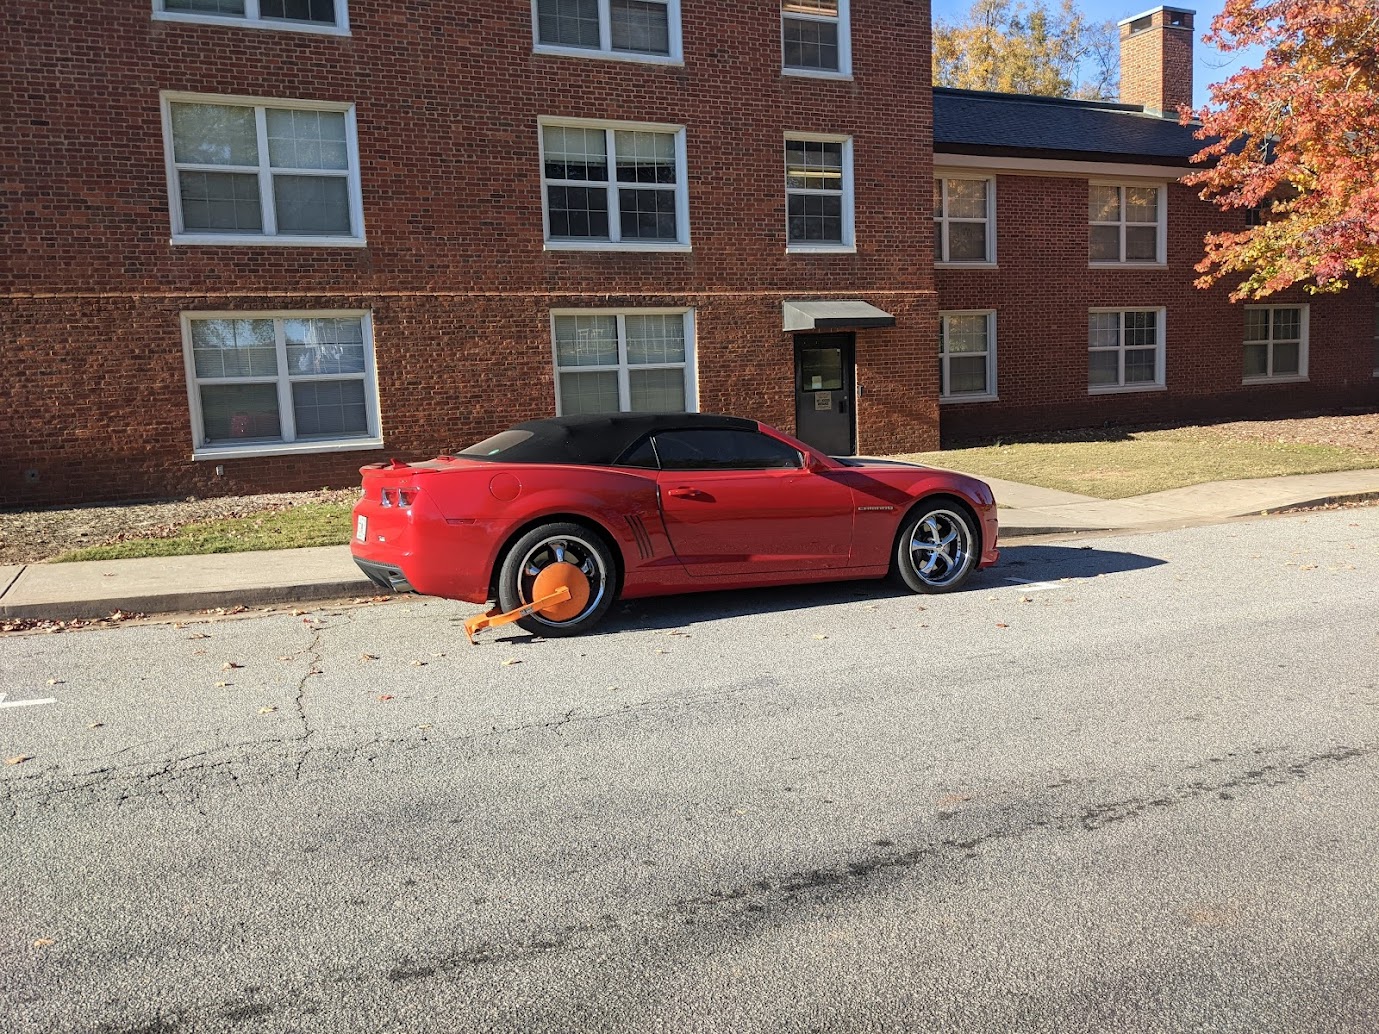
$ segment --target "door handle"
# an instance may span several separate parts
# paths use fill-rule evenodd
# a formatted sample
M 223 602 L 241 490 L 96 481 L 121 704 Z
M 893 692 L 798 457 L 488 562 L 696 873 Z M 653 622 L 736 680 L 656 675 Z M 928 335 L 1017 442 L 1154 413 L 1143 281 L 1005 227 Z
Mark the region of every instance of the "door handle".
M 839 411 L 842 415 L 848 413 L 848 400 L 845 398 L 839 400 Z
M 674 498 L 680 498 L 687 499 L 700 497 L 703 494 L 697 489 L 692 487 L 683 486 L 674 488 L 668 490 L 667 494 Z

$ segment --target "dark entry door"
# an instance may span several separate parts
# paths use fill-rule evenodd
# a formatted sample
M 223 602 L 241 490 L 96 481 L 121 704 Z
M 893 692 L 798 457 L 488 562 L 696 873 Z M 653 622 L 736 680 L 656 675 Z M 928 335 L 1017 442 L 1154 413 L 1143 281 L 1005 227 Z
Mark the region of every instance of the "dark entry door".
M 855 341 L 852 333 L 797 335 L 795 339 L 796 395 L 796 437 L 829 455 L 851 455 L 855 449 Z

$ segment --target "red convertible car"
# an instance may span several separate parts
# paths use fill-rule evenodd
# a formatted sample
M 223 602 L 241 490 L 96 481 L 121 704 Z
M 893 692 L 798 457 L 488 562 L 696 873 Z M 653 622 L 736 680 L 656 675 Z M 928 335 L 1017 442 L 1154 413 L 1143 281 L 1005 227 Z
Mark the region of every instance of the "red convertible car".
M 369 579 L 387 591 L 410 591 L 479 603 L 496 600 L 501 611 L 525 608 L 516 623 L 545 637 L 582 633 L 600 621 L 617 598 L 890 576 L 917 593 L 956 590 L 975 570 L 997 561 L 997 509 L 988 485 L 968 476 L 896 461 L 831 457 L 751 419 L 693 413 L 592 415 L 528 421 L 453 454 L 423 462 L 378 464 L 363 467 L 363 496 L 354 510 L 353 557 Z M 560 602 L 539 605 L 554 587 Z

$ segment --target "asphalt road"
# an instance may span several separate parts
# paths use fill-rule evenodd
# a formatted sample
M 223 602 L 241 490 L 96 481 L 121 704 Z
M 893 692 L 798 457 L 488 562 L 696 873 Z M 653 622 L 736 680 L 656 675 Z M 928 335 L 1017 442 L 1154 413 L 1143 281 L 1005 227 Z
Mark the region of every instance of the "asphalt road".
M 956 596 L 918 598 L 868 584 L 690 597 L 625 606 L 600 635 L 550 642 L 505 630 L 469 647 L 458 622 L 474 608 L 422 599 L 203 623 L 0 638 L 0 756 L 31 759 L 0 767 L 0 1028 L 7 1032 L 526 1031 L 1309 1032 L 1379 1030 L 1379 508 L 1266 519 L 1159 534 L 1007 547 L 1001 564 Z

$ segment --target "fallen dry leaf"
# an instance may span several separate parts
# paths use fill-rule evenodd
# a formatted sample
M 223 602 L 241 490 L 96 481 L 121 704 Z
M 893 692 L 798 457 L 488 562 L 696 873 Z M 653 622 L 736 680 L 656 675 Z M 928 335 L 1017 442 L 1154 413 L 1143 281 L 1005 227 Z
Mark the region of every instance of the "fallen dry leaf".
M 55 940 L 50 938 L 37 938 L 32 943 L 32 947 L 37 948 L 49 947 L 55 944 Z
M 812 637 L 816 640 L 824 640 L 828 639 L 828 636 L 824 634 L 816 634 Z
M 394 696 L 390 694 L 383 694 L 378 696 L 378 701 L 388 701 L 394 699 Z
M 51 678 L 46 680 L 46 684 L 50 686 L 64 684 L 64 680 L 55 678 Z
M 243 668 L 245 666 L 237 662 L 227 661 L 222 666 L 221 670 L 226 671 Z
M 212 637 L 209 634 L 202 632 L 198 632 L 185 637 L 189 640 L 208 639 Z
M 996 623 L 995 627 L 1000 628 L 1009 628 L 1008 624 L 1004 623 Z
M 290 612 L 292 616 L 301 616 L 307 614 L 308 612 L 304 610 L 299 609 L 295 609 Z
M 104 723 L 100 722 L 93 722 L 89 724 L 88 728 L 95 729 L 103 727 Z
M 500 663 L 505 666 L 515 665 L 523 662 L 517 658 L 507 658 Z
M 5 759 L 4 763 L 7 765 L 16 765 L 21 764 L 29 760 L 32 760 L 32 756 L 28 755 L 16 755 Z
M 410 663 L 411 666 L 426 666 L 427 662 L 420 660 L 412 660 Z
M 216 683 L 216 688 L 223 688 L 228 687 L 232 685 L 232 683 L 225 681 L 220 681 Z
M 277 711 L 277 706 L 265 706 L 258 709 L 258 714 L 269 714 Z
M 379 659 L 378 656 L 364 651 L 360 656 L 360 660 L 365 662 Z

